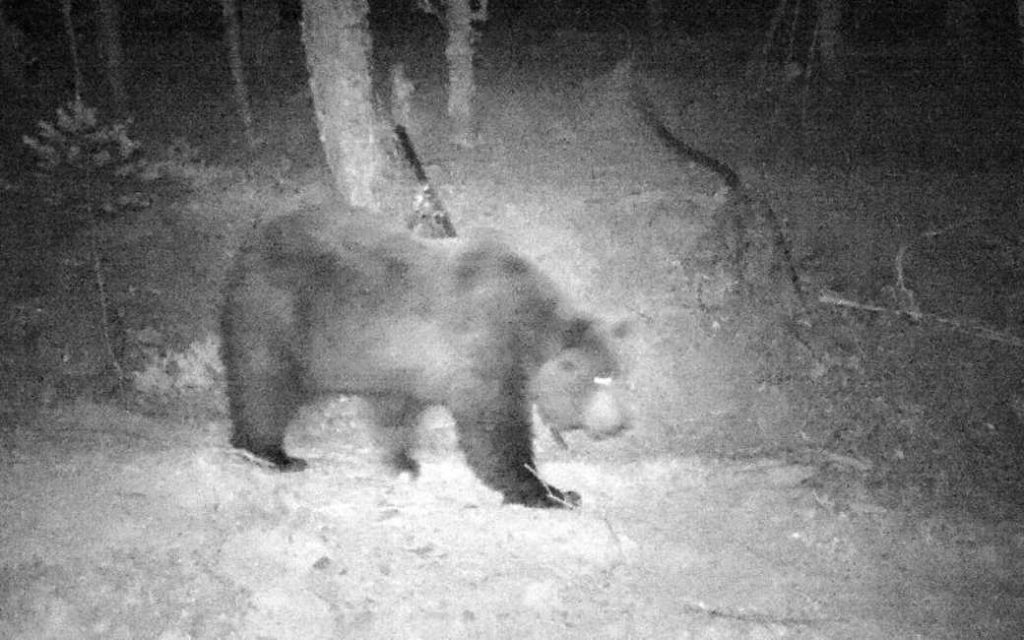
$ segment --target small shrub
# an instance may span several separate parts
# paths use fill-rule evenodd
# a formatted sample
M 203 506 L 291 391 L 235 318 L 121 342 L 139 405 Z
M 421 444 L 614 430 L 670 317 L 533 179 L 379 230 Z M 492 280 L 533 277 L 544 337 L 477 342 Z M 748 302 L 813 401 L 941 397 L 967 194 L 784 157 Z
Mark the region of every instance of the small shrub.
M 36 158 L 37 169 L 45 173 L 52 173 L 64 168 L 72 168 L 84 172 L 106 170 L 118 176 L 128 175 L 135 170 L 133 159 L 141 144 L 129 137 L 128 132 L 131 121 L 100 125 L 95 108 L 88 107 L 80 98 L 57 110 L 57 118 L 55 123 L 40 121 L 38 125 L 40 132 L 38 137 L 25 135 L 22 140 Z
M 146 360 L 143 369 L 132 374 L 135 389 L 141 393 L 157 395 L 175 395 L 208 390 L 214 387 L 218 378 L 222 375 L 222 366 L 220 361 L 218 340 L 212 336 L 204 340 L 192 343 L 185 352 L 170 352 L 162 353 L 156 348 L 145 349 Z
M 148 196 L 136 190 L 144 165 L 139 158 L 140 144 L 129 135 L 131 120 L 101 124 L 95 108 L 88 107 L 80 98 L 58 109 L 54 122 L 39 121 L 37 136 L 25 135 L 22 140 L 35 161 L 36 192 L 39 198 L 49 206 L 48 226 L 72 232 L 101 218 L 115 218 L 126 212 L 147 207 L 150 203 Z

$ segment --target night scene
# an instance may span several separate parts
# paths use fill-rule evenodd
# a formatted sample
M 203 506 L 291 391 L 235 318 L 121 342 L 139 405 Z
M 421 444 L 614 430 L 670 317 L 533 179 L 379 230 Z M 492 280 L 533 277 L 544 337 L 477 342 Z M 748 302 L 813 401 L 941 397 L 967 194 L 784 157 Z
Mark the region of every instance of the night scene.
M 1024 639 L 1024 0 L 0 0 L 0 638 L 15 640 L 605 640 L 937 640 Z

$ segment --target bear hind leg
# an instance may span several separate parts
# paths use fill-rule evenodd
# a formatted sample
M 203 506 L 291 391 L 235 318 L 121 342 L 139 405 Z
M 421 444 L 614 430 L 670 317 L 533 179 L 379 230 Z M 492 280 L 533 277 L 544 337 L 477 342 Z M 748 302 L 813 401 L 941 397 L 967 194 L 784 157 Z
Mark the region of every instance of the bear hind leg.
M 373 432 L 376 443 L 384 451 L 384 462 L 397 473 L 408 472 L 415 478 L 419 473 L 419 463 L 412 457 L 416 446 L 416 430 L 418 419 L 426 406 L 414 397 L 398 394 L 381 394 L 366 398 L 373 410 L 374 427 Z

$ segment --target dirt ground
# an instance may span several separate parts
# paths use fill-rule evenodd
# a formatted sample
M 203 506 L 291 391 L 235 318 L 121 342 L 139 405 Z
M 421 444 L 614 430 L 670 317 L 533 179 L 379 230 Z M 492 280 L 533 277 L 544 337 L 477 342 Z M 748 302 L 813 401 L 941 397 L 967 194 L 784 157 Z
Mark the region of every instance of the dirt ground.
M 571 433 L 567 452 L 538 428 L 538 456 L 545 479 L 583 495 L 582 509 L 557 512 L 508 507 L 474 478 L 454 448 L 449 417 L 440 409 L 425 416 L 421 478 L 391 478 L 378 464 L 356 399 L 336 399 L 309 408 L 290 432 L 289 448 L 312 462 L 304 474 L 274 474 L 229 449 L 214 324 L 222 274 L 240 237 L 259 219 L 330 200 L 300 79 L 287 91 L 256 90 L 266 147 L 256 158 L 235 151 L 242 138 L 230 127 L 226 88 L 154 86 L 146 101 L 190 96 L 179 120 L 145 108 L 137 126 L 147 145 L 162 149 L 183 132 L 192 146 L 157 154 L 181 188 L 153 182 L 151 206 L 68 237 L 38 239 L 31 231 L 37 208 L 24 177 L 9 170 L 3 184 L 6 214 L 0 468 L 0 637 L 16 639 L 561 638 L 1024 638 L 1024 525 L 1018 481 L 1024 406 L 1019 348 L 1005 341 L 1021 328 L 1016 260 L 1021 241 L 1019 167 L 950 166 L 942 145 L 906 148 L 897 134 L 879 129 L 878 95 L 899 104 L 883 80 L 871 75 L 865 104 L 823 115 L 826 133 L 850 145 L 814 144 L 808 158 L 774 153 L 791 134 L 736 107 L 735 84 L 713 82 L 718 51 L 694 42 L 666 42 L 626 67 L 626 43 L 593 34 L 565 32 L 513 50 L 494 42 L 481 67 L 479 144 L 467 151 L 446 145 L 436 57 L 397 48 L 391 55 L 412 59 L 419 119 L 411 131 L 460 233 L 491 227 L 535 261 L 586 309 L 633 328 L 620 344 L 635 423 L 627 435 L 599 443 Z M 754 193 L 782 215 L 806 298 L 796 297 L 770 241 L 771 220 L 750 214 L 750 262 L 737 274 L 726 264 L 722 220 L 734 214 L 720 178 L 663 146 L 635 107 L 639 86 L 679 137 L 735 164 Z M 974 123 L 975 151 L 996 131 L 1020 131 L 1000 115 Z M 902 313 L 874 312 L 819 302 L 822 294 Z M 910 286 L 896 287 L 892 259 L 903 252 Z M 132 384 L 110 391 L 111 354 Z M 945 325 L 909 313 L 976 320 Z M 906 82 L 905 104 L 920 105 Z

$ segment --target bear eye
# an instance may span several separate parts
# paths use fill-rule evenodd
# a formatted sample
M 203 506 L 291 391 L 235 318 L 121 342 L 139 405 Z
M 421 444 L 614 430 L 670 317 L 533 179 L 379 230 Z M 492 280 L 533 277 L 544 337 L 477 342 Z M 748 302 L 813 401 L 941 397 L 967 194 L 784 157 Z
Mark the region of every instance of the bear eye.
M 598 376 L 593 378 L 593 383 L 597 386 L 606 387 L 611 386 L 613 382 L 613 378 L 605 376 Z
M 573 318 L 570 322 L 565 331 L 564 338 L 565 347 L 574 348 L 581 346 L 585 339 L 590 333 L 592 329 L 592 323 L 589 319 L 583 318 Z

